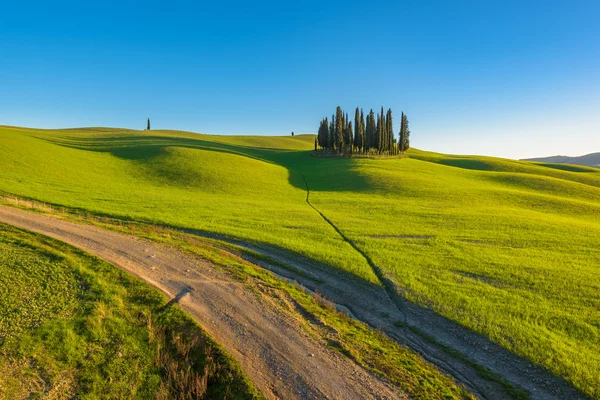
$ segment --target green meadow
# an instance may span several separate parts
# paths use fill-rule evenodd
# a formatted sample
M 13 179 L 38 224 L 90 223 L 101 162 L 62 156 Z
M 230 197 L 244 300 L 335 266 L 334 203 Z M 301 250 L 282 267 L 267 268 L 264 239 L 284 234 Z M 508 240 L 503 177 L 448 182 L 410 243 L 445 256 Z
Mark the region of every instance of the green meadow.
M 66 399 L 70 398 L 93 399 L 117 398 L 122 399 L 170 399 L 197 398 L 258 398 L 255 390 L 234 362 L 177 306 L 166 306 L 166 299 L 160 292 L 113 266 L 57 241 L 0 224 L 0 399 Z
M 306 201 L 306 184 L 310 190 L 310 202 L 377 264 L 398 286 L 404 296 L 490 338 L 515 353 L 565 378 L 588 396 L 600 398 L 600 250 L 600 170 L 575 166 L 533 163 L 478 156 L 451 156 L 412 149 L 405 158 L 346 158 L 310 156 L 315 136 L 275 137 L 236 137 L 201 135 L 174 131 L 137 131 L 101 128 L 48 130 L 0 127 L 0 194 L 23 197 L 98 214 L 110 215 L 227 235 L 247 241 L 274 246 L 314 260 L 358 279 L 379 282 L 368 264 Z

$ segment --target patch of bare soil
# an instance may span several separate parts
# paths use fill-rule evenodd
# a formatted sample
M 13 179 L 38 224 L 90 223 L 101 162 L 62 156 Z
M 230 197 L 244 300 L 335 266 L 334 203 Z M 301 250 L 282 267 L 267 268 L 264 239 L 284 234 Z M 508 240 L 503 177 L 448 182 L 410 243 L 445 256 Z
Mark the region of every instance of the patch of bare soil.
M 420 354 L 427 360 L 462 383 L 480 398 L 491 399 L 509 399 L 515 397 L 505 385 L 494 379 L 489 379 L 479 366 L 485 367 L 498 378 L 527 393 L 531 399 L 585 399 L 578 391 L 562 379 L 499 346 L 488 339 L 433 312 L 408 301 L 401 296 L 402 288 L 395 287 L 392 295 L 382 286 L 371 284 L 353 277 L 348 274 L 306 260 L 287 251 L 229 239 L 230 243 L 263 255 L 275 261 L 270 262 L 247 255 L 241 255 L 255 264 L 272 271 L 313 291 L 319 292 L 329 300 L 348 309 L 353 317 L 382 330 L 389 336 Z M 282 269 L 281 264 L 291 267 Z M 394 285 L 388 279 L 387 285 Z
M 301 321 L 283 312 L 270 301 L 266 301 L 227 274 L 206 261 L 165 245 L 158 244 L 135 237 L 89 225 L 82 225 L 52 217 L 0 205 L 0 221 L 24 229 L 40 233 L 68 243 L 124 269 L 153 285 L 180 303 L 183 308 L 239 362 L 246 373 L 267 398 L 298 399 L 319 399 L 323 398 L 342 399 L 392 399 L 406 397 L 393 387 L 362 368 L 347 358 L 311 337 L 301 326 Z

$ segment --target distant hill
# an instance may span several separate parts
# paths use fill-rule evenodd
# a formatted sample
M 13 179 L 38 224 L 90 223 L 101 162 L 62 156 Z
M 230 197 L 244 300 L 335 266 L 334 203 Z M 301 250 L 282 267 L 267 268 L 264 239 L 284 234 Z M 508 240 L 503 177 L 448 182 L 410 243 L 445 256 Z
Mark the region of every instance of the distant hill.
M 600 167 L 600 152 L 597 152 L 578 157 L 560 156 L 556 156 L 537 158 L 523 159 L 523 161 L 545 162 L 549 163 L 570 164 L 586 166 L 595 167 Z

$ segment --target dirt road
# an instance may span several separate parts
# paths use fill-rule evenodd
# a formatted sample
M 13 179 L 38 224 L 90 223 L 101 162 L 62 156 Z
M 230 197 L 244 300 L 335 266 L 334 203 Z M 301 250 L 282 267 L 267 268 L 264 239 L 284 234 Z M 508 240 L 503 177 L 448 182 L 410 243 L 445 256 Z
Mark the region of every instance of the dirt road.
M 274 306 L 265 301 L 207 261 L 189 255 L 170 247 L 90 225 L 78 224 L 53 217 L 4 206 L 0 206 L 0 221 L 14 226 L 46 235 L 70 244 L 107 261 L 139 277 L 173 297 L 181 297 L 179 302 L 241 365 L 250 378 L 268 398 L 299 399 L 318 399 L 322 398 L 341 399 L 388 399 L 405 397 L 345 357 L 319 343 L 302 330 L 298 321 L 283 314 Z

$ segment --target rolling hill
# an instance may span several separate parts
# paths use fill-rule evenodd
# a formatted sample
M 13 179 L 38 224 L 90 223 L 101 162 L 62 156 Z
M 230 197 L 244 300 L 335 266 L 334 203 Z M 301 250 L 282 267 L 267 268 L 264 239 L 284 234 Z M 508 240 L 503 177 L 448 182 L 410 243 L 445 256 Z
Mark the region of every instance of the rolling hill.
M 600 167 L 600 153 L 592 153 L 578 157 L 560 156 L 556 156 L 544 157 L 536 158 L 524 159 L 524 161 L 528 161 L 544 163 L 551 163 L 566 164 L 579 165 L 593 167 Z
M 150 222 L 233 237 L 241 241 L 265 245 L 326 265 L 337 273 L 380 285 L 378 274 L 359 252 L 363 252 L 396 286 L 402 296 L 486 336 L 503 347 L 563 377 L 588 396 L 600 397 L 600 297 L 598 238 L 600 234 L 600 169 L 474 156 L 454 156 L 411 149 L 405 158 L 353 158 L 311 157 L 314 136 L 276 137 L 215 136 L 173 131 L 141 131 L 101 128 L 54 130 L 0 127 L 0 195 L 23 197 L 96 214 Z

